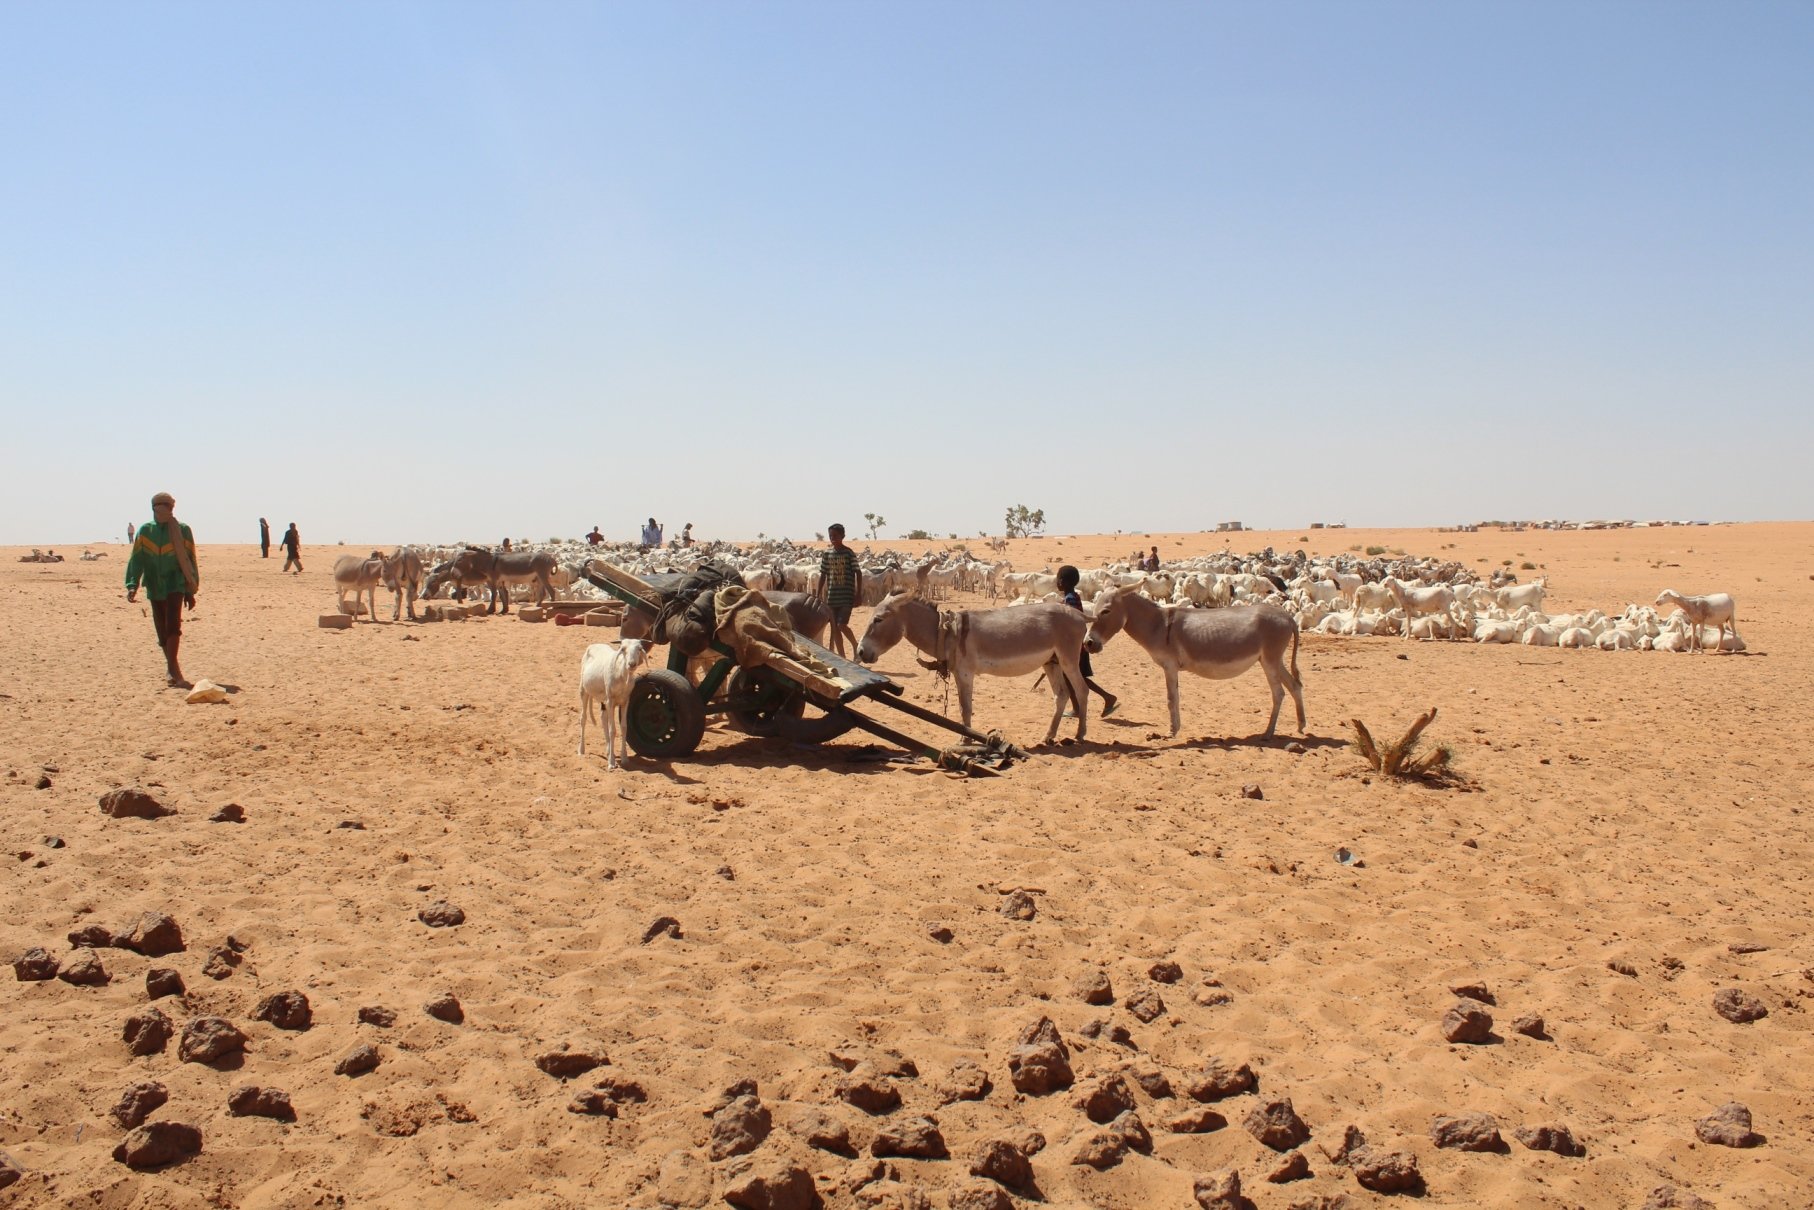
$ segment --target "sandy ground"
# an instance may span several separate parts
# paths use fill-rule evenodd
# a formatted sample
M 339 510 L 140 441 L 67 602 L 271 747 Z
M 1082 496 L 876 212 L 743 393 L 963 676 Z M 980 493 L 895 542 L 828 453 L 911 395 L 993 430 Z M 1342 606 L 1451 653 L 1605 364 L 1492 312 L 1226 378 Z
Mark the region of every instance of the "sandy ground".
M 67 960 L 70 930 L 168 912 L 188 947 L 161 959 L 105 948 L 106 986 L 16 981 L 0 970 L 0 1147 L 24 1175 L 0 1199 L 17 1206 L 706 1206 L 755 1173 L 805 1169 L 827 1206 L 991 1205 L 969 1163 L 985 1141 L 1044 1136 L 1014 1205 L 1189 1208 L 1196 1177 L 1234 1169 L 1258 1208 L 1383 1201 L 1330 1159 L 1346 1126 L 1418 1160 L 1429 1206 L 1636 1207 L 1665 1182 L 1729 1208 L 1814 1204 L 1814 1076 L 1808 1074 L 1809 838 L 1814 668 L 1805 628 L 1814 524 L 1604 532 L 1289 531 L 1234 536 L 1239 548 L 1385 546 L 1491 564 L 1531 561 L 1550 577 L 1552 608 L 1617 608 L 1669 588 L 1733 593 L 1749 655 L 1705 657 L 1306 637 L 1300 656 L 1310 714 L 1301 754 L 1258 739 L 1268 702 L 1262 677 L 1184 682 L 1184 733 L 1168 739 L 1161 675 L 1125 637 L 1097 658 L 1098 679 L 1124 696 L 1119 714 L 992 780 L 883 760 L 860 734 L 812 749 L 712 728 L 695 757 L 612 772 L 575 754 L 579 652 L 611 631 L 491 620 L 370 625 L 321 631 L 334 551 L 315 547 L 299 580 L 245 546 L 203 546 L 201 609 L 187 622 L 186 671 L 235 688 L 227 704 L 190 706 L 165 686 L 148 615 L 122 599 L 123 546 L 99 562 L 33 566 L 0 549 L 0 832 L 6 859 L 0 957 L 40 946 Z M 247 1034 L 245 1053 L 217 1066 L 128 1053 L 122 1023 L 147 1008 L 146 970 L 176 968 L 189 991 L 156 1003 L 176 1025 L 218 1013 Z M 1441 789 L 1365 776 L 1347 720 L 1394 732 L 1430 705 L 1466 786 Z M 170 1097 L 151 1117 L 200 1127 L 200 1155 L 140 1173 L 109 1157 L 125 1133 L 108 1112 L 125 1087 L 162 1082 Z M 1154 1146 L 1102 1171 L 1071 1162 L 1093 1132 L 1076 1094 L 1124 1071 Z M 1155 541 L 1168 558 L 1223 548 L 1224 536 L 1190 534 L 1023 540 L 1016 565 L 1099 562 Z M 1007 1063 L 1017 1035 L 1044 1015 L 1069 1045 L 1075 1089 L 1019 1095 Z M 1267 1184 L 1279 1160 L 1241 1125 L 1258 1103 L 1288 1097 L 1310 1129 L 1308 1179 Z M 1226 1127 L 1173 1134 L 1193 1077 L 1211 1058 L 1252 1065 L 1259 1089 L 1214 1104 Z M 774 1131 L 746 1157 L 710 1158 L 720 1090 L 753 1079 Z M 1042 735 L 1051 699 L 1026 678 L 981 685 L 977 721 L 1029 744 Z M 1445 1043 L 1438 1025 L 1466 982 L 1492 990 L 1495 1036 L 1482 1046 Z M 1746 1151 L 1696 1142 L 1695 1121 L 1729 1100 L 1748 1105 L 1764 1142 Z M 1510 1148 L 1474 1154 L 1433 1144 L 1435 1116 L 1492 1113 Z M 929 1113 L 950 1158 L 871 1158 L 876 1138 Z M 874 1116 L 839 1099 L 847 1065 L 899 1089 L 902 1107 Z M 230 1115 L 228 1093 L 248 1082 L 288 1092 L 296 1121 Z M 177 812 L 160 820 L 108 818 L 96 802 L 115 787 L 143 787 Z M 290 988 L 308 995 L 313 1027 L 286 1031 L 251 1016 L 261 998 Z M 919 703 L 942 706 L 944 691 L 901 647 L 881 662 Z M 1563 1123 L 1587 1149 L 1580 1158 L 1526 1149 L 1514 1129 Z M 568 1111 L 606 1076 L 646 1093 L 608 1116 Z M 536 1065 L 561 1047 L 606 1055 L 609 1065 L 564 1082 Z M 1734 1025 L 1712 1008 L 1727 987 L 1759 997 L 1769 1015 Z M 989 1077 L 982 1100 L 952 1099 L 952 1068 L 968 1061 Z M 337 1076 L 335 1063 L 360 1042 L 377 1047 L 377 1070 Z M 809 1145 L 819 1114 L 847 1131 L 849 1155 Z M 1088 1005 L 1074 987 L 1088 970 L 1107 972 L 1114 1003 Z M 431 930 L 417 912 L 442 899 L 464 910 L 464 925 Z M 462 1025 L 430 1018 L 423 1003 L 448 990 L 464 1005 Z M 231 935 L 244 954 L 218 981 L 202 968 Z M 1014 889 L 1032 893 L 1031 921 L 999 911 Z M 1527 1013 L 1545 1019 L 1547 1040 L 1511 1029 Z M 244 806 L 244 824 L 208 821 L 227 802 Z M 391 1027 L 359 1022 L 367 1006 L 394 1010 Z M 1134 1013 L 1147 993 L 1164 1002 L 1150 1023 Z M 1148 975 L 1163 960 L 1182 968 L 1173 984 Z M 681 935 L 644 936 L 665 915 Z

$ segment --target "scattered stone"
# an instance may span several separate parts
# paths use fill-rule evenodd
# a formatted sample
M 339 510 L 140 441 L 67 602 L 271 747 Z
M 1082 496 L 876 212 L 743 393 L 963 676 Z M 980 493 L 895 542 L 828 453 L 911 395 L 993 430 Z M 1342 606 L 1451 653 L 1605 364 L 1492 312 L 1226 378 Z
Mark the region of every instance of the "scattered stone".
M 1281 1152 L 1290 1150 L 1303 1144 L 1311 1136 L 1308 1127 L 1296 1113 L 1289 1098 L 1264 1103 L 1250 1112 L 1243 1124 L 1251 1135 L 1264 1145 Z
M 676 918 L 669 916 L 660 916 L 645 929 L 640 941 L 646 945 L 659 936 L 665 935 L 672 939 L 678 940 L 683 938 L 680 923 Z
M 41 773 L 34 783 L 34 789 L 41 790 L 51 789 L 53 786 L 52 779 L 47 775 Z
M 1265 1180 L 1270 1183 L 1281 1184 L 1311 1177 L 1311 1171 L 1308 1159 L 1301 1150 L 1293 1150 L 1285 1155 L 1281 1163 L 1265 1176 Z
M 1624 960 L 1616 959 L 1608 961 L 1608 968 L 1619 974 L 1632 978 L 1637 978 L 1638 972 L 1634 965 Z
M 929 924 L 927 930 L 929 937 L 940 944 L 949 944 L 954 938 L 954 933 L 950 928 L 942 924 L 934 922 Z
M 946 1144 L 935 1119 L 927 1116 L 913 1116 L 889 1124 L 880 1130 L 872 1141 L 870 1149 L 872 1155 L 879 1158 L 894 1157 L 925 1159 L 939 1159 L 947 1156 Z
M 185 1062 L 214 1063 L 229 1055 L 243 1051 L 247 1037 L 226 1019 L 216 1016 L 202 1016 L 190 1020 L 183 1030 L 179 1044 L 179 1058 Z
M 1091 1121 L 1098 1124 L 1108 1124 L 1124 1113 L 1134 1109 L 1135 1102 L 1125 1080 L 1119 1075 L 1111 1075 L 1086 1084 L 1074 1099 L 1073 1104 L 1084 1112 Z
M 950 1192 L 948 1204 L 951 1210 L 1012 1210 L 1013 1200 L 1006 1191 L 997 1186 L 983 1182 L 972 1182 Z
M 144 1056 L 163 1052 L 174 1032 L 173 1022 L 164 1013 L 154 1007 L 128 1018 L 123 1026 L 123 1037 L 131 1054 L 135 1056 Z
M 942 1103 L 947 1104 L 957 1101 L 981 1101 L 991 1090 L 992 1084 L 986 1072 L 978 1065 L 968 1060 L 959 1060 L 936 1087 Z
M 1251 1204 L 1242 1194 L 1241 1178 L 1236 1170 L 1230 1170 L 1219 1174 L 1201 1176 L 1195 1179 L 1193 1191 L 1196 1202 L 1204 1210 L 1246 1210 Z
M 1156 991 L 1150 988 L 1143 988 L 1125 1001 L 1125 1008 L 1142 1023 L 1150 1023 L 1166 1012 L 1165 1002 Z
M 268 1022 L 278 1028 L 295 1031 L 307 1030 L 312 1023 L 312 1010 L 305 993 L 291 990 L 275 993 L 262 999 L 252 1013 L 254 1019 Z
M 1484 983 L 1474 983 L 1451 987 L 1450 991 L 1456 996 L 1464 999 L 1468 999 L 1490 1005 L 1496 1005 L 1497 1001 L 1493 994 Z
M 1114 1130 L 1104 1129 L 1093 1132 L 1083 1139 L 1072 1156 L 1071 1163 L 1077 1166 L 1088 1166 L 1099 1170 L 1105 1170 L 1119 1164 L 1125 1156 L 1128 1148 L 1127 1140 Z
M 1175 984 L 1183 978 L 1183 970 L 1177 962 L 1170 960 L 1162 960 L 1150 965 L 1148 972 L 1149 978 L 1156 982 L 1164 984 Z
M 395 1024 L 396 1014 L 393 1010 L 380 1006 L 362 1006 L 357 1012 L 357 1019 L 359 1023 L 372 1025 L 382 1028 L 390 1028 Z
M 1512 1028 L 1515 1033 L 1539 1040 L 1547 1040 L 1549 1036 L 1546 1029 L 1546 1023 L 1542 1016 L 1534 1014 L 1528 1014 L 1518 1017 L 1512 1024 Z
M 200 1153 L 202 1149 L 202 1134 L 196 1126 L 172 1121 L 159 1121 L 136 1127 L 117 1145 L 112 1154 L 114 1159 L 134 1169 L 152 1169 L 176 1162 Z
M 1298 755 L 1306 753 L 1307 749 L 1305 745 L 1299 741 L 1290 741 L 1285 746 L 1285 751 L 1291 754 Z
M 341 821 L 336 825 L 337 829 L 348 830 L 366 830 L 366 826 L 363 821 L 355 819 L 349 819 Z
M 756 1167 L 731 1181 L 723 1191 L 723 1200 L 740 1210 L 810 1210 L 819 1205 L 821 1200 L 811 1174 L 805 1167 L 789 1161 L 777 1160 Z
M 1752 1118 L 1748 1107 L 1732 1101 L 1696 1122 L 1696 1135 L 1702 1142 L 1737 1148 L 1752 1148 L 1765 1140 L 1752 1130 Z
M 1069 1051 L 1050 1019 L 1043 1017 L 1022 1033 L 1020 1043 L 1009 1055 L 1011 1081 L 1017 1090 L 1028 1095 L 1044 1095 L 1067 1088 L 1072 1084 L 1074 1077 L 1069 1061 Z
M 1442 1019 L 1441 1026 L 1442 1036 L 1451 1043 L 1476 1044 L 1487 1042 L 1491 1036 L 1493 1018 L 1491 1014 L 1476 1006 L 1476 1002 L 1463 1000 L 1451 1007 Z
M 210 818 L 211 822 L 243 823 L 246 819 L 245 809 L 239 803 L 228 803 L 215 812 Z
M 93 949 L 83 947 L 75 950 L 57 972 L 56 977 L 72 985 L 89 986 L 106 985 L 110 980 L 110 976 Z
M 1369 1190 L 1385 1193 L 1412 1192 L 1422 1189 L 1423 1182 L 1416 1157 L 1409 1153 L 1384 1150 L 1364 1145 L 1350 1157 L 1350 1166 L 1358 1183 Z
M 1326 1146 L 1319 1147 L 1332 1164 L 1339 1166 L 1347 1166 L 1352 1156 L 1366 1145 L 1365 1137 L 1358 1127 L 1351 1124 L 1345 1127 L 1340 1144 L 1332 1150 Z
M 116 939 L 112 931 L 98 924 L 90 924 L 71 931 L 66 936 L 71 947 L 87 947 L 96 949 L 109 948 L 115 945 Z
M 155 1081 L 141 1081 L 128 1086 L 110 1111 L 111 1116 L 125 1129 L 131 1130 L 142 1124 L 149 1115 L 168 1101 L 168 1092 L 164 1085 Z
M 1252 783 L 1242 785 L 1241 794 L 1242 799 L 1257 800 L 1263 800 L 1263 790 L 1258 784 Z
M 145 912 L 125 933 L 114 936 L 113 945 L 149 957 L 157 957 L 182 951 L 186 948 L 180 927 L 169 915 L 157 912 Z
M 151 968 L 146 975 L 146 989 L 148 998 L 154 1000 L 168 996 L 185 994 L 186 988 L 179 972 L 171 968 Z
M 1543 1150 L 1566 1156 L 1577 1157 L 1585 1154 L 1585 1149 L 1575 1138 L 1566 1126 L 1545 1124 L 1517 1129 L 1513 1135 L 1521 1145 L 1532 1150 Z
M 16 979 L 21 982 L 50 980 L 57 975 L 59 968 L 59 959 L 41 947 L 34 947 L 27 950 L 12 962 Z
M 418 919 L 430 928 L 456 927 L 464 923 L 465 915 L 462 909 L 445 901 L 437 901 L 418 911 Z
M 1770 947 L 1764 944 L 1751 942 L 1736 942 L 1728 944 L 1728 951 L 1736 955 L 1746 955 L 1768 951 Z
M 1220 1058 L 1212 1056 L 1200 1072 L 1189 1078 L 1185 1085 L 1186 1094 L 1197 1101 L 1212 1102 L 1254 1090 L 1257 1085 L 1257 1078 L 1248 1063 L 1232 1066 Z
M 1110 978 L 1106 971 L 1096 967 L 1090 967 L 1081 972 L 1073 982 L 1073 990 L 1077 997 L 1090 1005 L 1101 1006 L 1111 1004 L 1114 997 Z
M 1713 999 L 1713 1007 L 1718 1014 L 1730 1022 L 1742 1024 L 1753 1022 L 1767 1016 L 1768 1010 L 1760 1000 L 1736 988 L 1728 988 L 1717 992 Z
M 154 819 L 173 814 L 173 810 L 162 805 L 156 798 L 141 790 L 123 788 L 108 792 L 99 798 L 100 809 L 103 814 L 115 818 L 135 818 Z
M 60 849 L 65 847 L 65 842 L 60 836 L 52 835 L 48 835 L 42 838 L 42 842 L 46 848 L 53 849 Z
M 1030 1126 L 1020 1127 L 1017 1133 L 1013 1132 L 1004 1137 L 1026 1156 L 1030 1157 L 1043 1151 L 1047 1144 L 1045 1136 L 1038 1130 Z
M 968 1170 L 971 1174 L 989 1179 L 1009 1188 L 1018 1190 L 1027 1188 L 1032 1179 L 1031 1166 L 1026 1155 L 1012 1143 L 1004 1139 L 996 1138 L 982 1142 L 973 1154 Z
M 1213 1007 L 1231 1003 L 1234 998 L 1232 994 L 1225 989 L 1218 986 L 1203 986 L 1196 989 L 1193 993 L 1193 999 L 1197 1004 L 1207 1007 Z
M 1024 890 L 1016 889 L 1005 897 L 998 910 L 1004 916 L 1010 919 L 1021 921 L 1032 921 L 1037 913 L 1037 903 L 1031 894 Z
M 212 979 L 221 980 L 229 977 L 242 961 L 240 954 L 228 945 L 212 949 L 203 967 L 203 973 Z
M 893 1082 L 864 1064 L 840 1081 L 836 1091 L 839 1098 L 855 1107 L 873 1115 L 885 1114 L 899 1107 L 902 1102 L 901 1094 Z
M 708 1118 L 714 1116 L 740 1097 L 757 1097 L 759 1093 L 758 1082 L 752 1078 L 744 1077 L 723 1088 L 710 1106 L 702 1112 Z
M 1109 1127 L 1120 1133 L 1130 1148 L 1143 1154 L 1149 1154 L 1153 1148 L 1153 1143 L 1150 1133 L 1137 1113 L 1131 1110 L 1122 1114 Z
M 355 1077 L 374 1070 L 380 1065 L 381 1057 L 376 1048 L 369 1044 L 361 1043 L 346 1053 L 336 1064 L 334 1070 L 335 1074 Z
M 1205 1133 L 1224 1128 L 1227 1124 L 1226 1118 L 1217 1111 L 1204 1107 L 1198 1107 L 1174 1116 L 1167 1124 L 1171 1133 Z
M 791 1129 L 811 1147 L 843 1155 L 854 1155 L 847 1125 L 818 1109 L 809 1107 L 801 1112 L 791 1124 Z
M 462 1024 L 465 1018 L 461 1002 L 450 992 L 444 992 L 424 1003 L 424 1011 L 431 1017 L 452 1024 Z
M 736 1097 L 715 1113 L 711 1132 L 710 1157 L 714 1162 L 752 1151 L 766 1139 L 772 1130 L 772 1119 L 769 1111 L 754 1095 Z
M 1472 1152 L 1495 1151 L 1504 1147 L 1497 1122 L 1491 1114 L 1477 1113 L 1457 1117 L 1437 1116 L 1432 1124 L 1431 1137 L 1437 1148 L 1449 1148 Z
M 236 1116 L 260 1116 L 282 1121 L 294 1121 L 296 1116 L 288 1094 L 280 1089 L 247 1085 L 236 1089 L 230 1096 L 228 1102 L 229 1111 Z
M 608 1064 L 608 1057 L 601 1052 L 595 1053 L 585 1050 L 572 1050 L 569 1043 L 563 1043 L 560 1049 L 543 1053 L 535 1059 L 536 1066 L 545 1074 L 563 1080 L 583 1075 L 597 1068 Z
M 1167 1099 L 1176 1095 L 1165 1072 L 1152 1063 L 1136 1062 L 1127 1069 L 1127 1074 L 1152 1099 Z
M 1715 1210 L 1713 1204 L 1688 1191 L 1680 1190 L 1673 1186 L 1665 1184 L 1653 1190 L 1640 1210 Z

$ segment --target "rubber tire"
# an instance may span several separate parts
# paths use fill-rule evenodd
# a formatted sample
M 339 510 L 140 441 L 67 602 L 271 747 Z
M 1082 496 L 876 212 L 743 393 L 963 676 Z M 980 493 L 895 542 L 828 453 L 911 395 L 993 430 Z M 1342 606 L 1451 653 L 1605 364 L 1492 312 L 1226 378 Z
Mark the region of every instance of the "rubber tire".
M 777 735 L 794 743 L 817 744 L 827 742 L 844 734 L 856 726 L 856 718 L 852 711 L 842 707 L 813 718 L 787 716 L 778 720 Z
M 626 712 L 626 738 L 629 746 L 642 756 L 659 759 L 688 755 L 697 749 L 705 730 L 705 712 L 696 690 L 684 675 L 664 668 L 642 674 L 632 687 Z
M 798 718 L 804 713 L 805 703 L 803 694 L 796 683 L 767 667 L 751 668 L 739 667 L 733 671 L 727 683 L 726 693 L 733 698 L 748 693 L 766 693 L 777 690 L 791 690 L 784 704 L 777 710 L 764 711 L 737 709 L 726 711 L 733 726 L 747 734 L 763 737 L 779 735 L 784 717 Z

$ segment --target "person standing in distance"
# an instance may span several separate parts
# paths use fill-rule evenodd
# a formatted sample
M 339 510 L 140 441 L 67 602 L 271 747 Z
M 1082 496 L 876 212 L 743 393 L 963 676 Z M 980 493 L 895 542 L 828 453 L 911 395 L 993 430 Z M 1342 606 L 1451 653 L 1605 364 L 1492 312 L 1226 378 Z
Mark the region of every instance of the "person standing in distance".
M 268 559 L 271 543 L 269 521 L 261 516 L 259 522 L 261 557 Z
M 151 499 L 154 520 L 138 530 L 125 571 L 126 600 L 133 603 L 143 583 L 154 622 L 157 640 L 167 662 L 167 685 L 178 688 L 192 688 L 180 670 L 179 655 L 183 606 L 194 609 L 199 580 L 192 531 L 174 518 L 174 497 L 161 491 Z
M 853 657 L 858 644 L 850 627 L 852 608 L 861 595 L 862 574 L 854 551 L 844 545 L 845 526 L 834 522 L 827 530 L 830 547 L 822 556 L 813 596 L 825 603 L 833 616 L 830 634 L 832 651 L 837 656 L 847 658 L 845 642 L 849 641 L 849 652 Z
M 295 569 L 295 574 L 300 575 L 302 571 L 302 565 L 300 559 L 300 537 L 295 523 L 291 522 L 280 542 L 286 550 L 286 559 L 280 573 L 289 571 L 293 565 Z

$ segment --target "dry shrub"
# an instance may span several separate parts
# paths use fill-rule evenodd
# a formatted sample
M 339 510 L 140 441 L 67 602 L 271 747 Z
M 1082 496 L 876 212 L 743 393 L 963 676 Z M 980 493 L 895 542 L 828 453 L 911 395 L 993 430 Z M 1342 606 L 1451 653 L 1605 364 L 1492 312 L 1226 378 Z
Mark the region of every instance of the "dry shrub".
M 1414 756 L 1421 733 L 1436 719 L 1437 709 L 1432 707 L 1415 721 L 1399 740 L 1382 746 L 1377 743 L 1364 723 L 1357 718 L 1350 720 L 1357 736 L 1356 746 L 1374 770 L 1391 777 L 1439 780 L 1445 776 L 1453 752 L 1446 746 L 1439 746 Z

